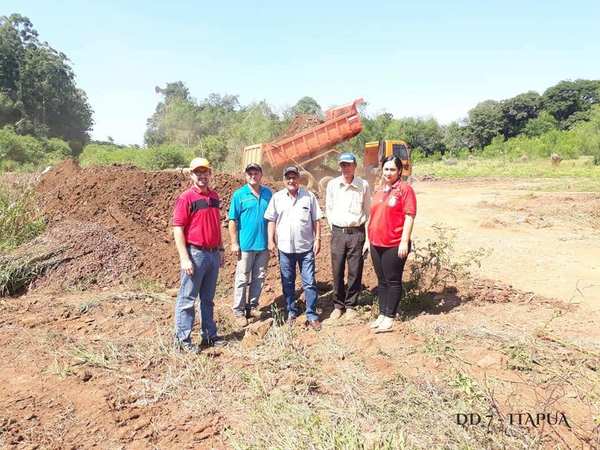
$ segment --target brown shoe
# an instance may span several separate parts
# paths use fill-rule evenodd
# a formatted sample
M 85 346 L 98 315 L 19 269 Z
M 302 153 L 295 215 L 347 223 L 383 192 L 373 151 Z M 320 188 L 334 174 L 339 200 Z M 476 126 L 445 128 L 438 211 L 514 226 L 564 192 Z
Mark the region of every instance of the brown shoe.
M 259 308 L 251 308 L 253 309 L 246 310 L 246 317 L 249 319 L 257 319 L 257 320 L 261 318 L 261 312 L 257 309 Z
M 321 324 L 319 320 L 317 319 L 313 320 L 309 320 L 308 323 L 309 327 L 316 331 L 320 331 L 321 329 Z

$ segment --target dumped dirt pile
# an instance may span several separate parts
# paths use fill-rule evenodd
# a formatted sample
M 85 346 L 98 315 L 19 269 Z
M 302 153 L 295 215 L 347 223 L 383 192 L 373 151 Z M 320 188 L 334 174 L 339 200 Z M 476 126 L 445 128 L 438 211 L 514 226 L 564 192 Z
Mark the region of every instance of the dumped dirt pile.
M 98 287 L 104 287 L 122 283 L 137 275 L 137 268 L 135 262 L 138 251 L 126 242 L 119 239 L 102 226 L 89 222 L 65 221 L 51 228 L 29 244 L 39 252 L 41 248 L 46 252 L 56 254 L 55 258 L 61 261 L 59 265 L 45 272 L 43 276 L 34 281 L 33 288 L 58 288 L 62 289 L 77 288 L 85 288 L 91 285 Z
M 116 239 L 129 245 L 132 251 L 126 254 L 134 263 L 137 275 L 142 278 L 157 280 L 170 287 L 178 281 L 177 257 L 171 234 L 170 223 L 173 206 L 178 195 L 189 186 L 189 177 L 180 171 L 145 172 L 133 167 L 119 166 L 80 168 L 75 162 L 69 161 L 54 168 L 43 177 L 37 188 L 44 214 L 51 226 L 60 229 L 65 221 L 93 222 L 99 227 L 88 229 L 92 234 L 86 237 L 94 243 L 94 233 L 98 233 L 98 240 L 104 231 L 113 235 Z M 212 186 L 220 195 L 222 201 L 221 218 L 225 219 L 232 192 L 245 182 L 242 178 L 220 173 L 213 176 Z M 115 273 L 115 281 L 122 275 Z M 228 265 L 236 262 L 227 260 Z
M 318 125 L 324 122 L 316 116 L 306 114 L 302 114 L 295 117 L 287 129 L 278 139 L 284 139 L 290 137 L 303 131 L 307 129 Z

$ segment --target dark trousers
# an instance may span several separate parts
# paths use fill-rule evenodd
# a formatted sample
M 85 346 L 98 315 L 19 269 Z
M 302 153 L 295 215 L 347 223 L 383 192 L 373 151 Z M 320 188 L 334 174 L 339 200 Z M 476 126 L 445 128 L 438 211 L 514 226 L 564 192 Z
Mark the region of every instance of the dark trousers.
M 387 317 L 395 318 L 396 314 L 402 295 L 402 276 L 406 259 L 398 258 L 398 246 L 394 247 L 378 247 L 371 245 L 370 250 L 373 264 L 378 280 L 378 286 L 377 290 L 379 299 L 379 309 L 381 314 Z
M 341 229 L 336 226 L 332 227 L 331 250 L 332 274 L 333 278 L 334 298 L 334 308 L 342 310 L 356 306 L 361 289 L 362 283 L 362 277 L 364 261 L 362 253 L 362 249 L 365 241 L 365 232 L 364 227 L 348 229 Z M 346 290 L 344 279 L 346 263 L 348 267 L 348 285 Z

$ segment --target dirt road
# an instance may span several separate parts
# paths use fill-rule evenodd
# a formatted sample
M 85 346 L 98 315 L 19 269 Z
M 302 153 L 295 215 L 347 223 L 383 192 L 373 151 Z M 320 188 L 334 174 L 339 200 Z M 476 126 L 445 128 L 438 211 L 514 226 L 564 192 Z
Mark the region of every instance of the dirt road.
M 418 197 L 419 209 L 415 232 L 415 239 L 425 239 L 432 236 L 431 225 L 440 224 L 456 229 L 456 248 L 459 253 L 482 247 L 492 252 L 482 260 L 482 266 L 477 272 L 479 276 L 508 283 L 518 289 L 568 302 L 600 308 L 600 230 L 598 216 L 600 209 L 600 194 L 541 192 L 534 189 L 540 185 L 535 182 L 519 185 L 512 181 L 417 182 L 414 186 Z

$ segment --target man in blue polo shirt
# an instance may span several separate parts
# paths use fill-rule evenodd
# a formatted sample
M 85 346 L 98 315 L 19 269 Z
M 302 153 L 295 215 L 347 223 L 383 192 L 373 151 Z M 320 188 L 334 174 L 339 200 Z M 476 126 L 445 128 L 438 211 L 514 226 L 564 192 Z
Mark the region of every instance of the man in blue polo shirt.
M 267 188 L 261 185 L 262 169 L 258 164 L 253 163 L 248 165 L 245 170 L 247 184 L 235 191 L 232 197 L 229 212 L 229 231 L 232 251 L 238 258 L 235 277 L 234 288 L 233 311 L 239 326 L 247 326 L 249 317 L 258 317 L 257 307 L 265 279 L 269 253 L 267 242 L 267 222 L 264 215 L 273 193 Z

